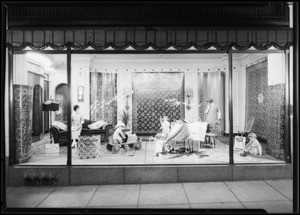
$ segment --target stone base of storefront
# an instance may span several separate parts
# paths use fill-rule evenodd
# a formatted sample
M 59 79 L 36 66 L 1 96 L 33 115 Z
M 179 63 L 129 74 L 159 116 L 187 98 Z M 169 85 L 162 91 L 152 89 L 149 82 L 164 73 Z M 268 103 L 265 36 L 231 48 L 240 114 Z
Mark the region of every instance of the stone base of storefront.
M 293 179 L 293 164 L 238 164 L 232 165 L 226 164 L 228 165 L 177 165 L 141 166 L 74 166 L 70 167 L 66 166 L 9 166 L 6 176 L 7 176 L 7 186 L 24 186 L 24 174 L 41 176 L 42 175 L 49 175 L 52 173 L 57 179 L 59 185 L 91 185 L 114 184 L 135 184 L 158 183 L 199 182 L 222 181 L 255 180 Z

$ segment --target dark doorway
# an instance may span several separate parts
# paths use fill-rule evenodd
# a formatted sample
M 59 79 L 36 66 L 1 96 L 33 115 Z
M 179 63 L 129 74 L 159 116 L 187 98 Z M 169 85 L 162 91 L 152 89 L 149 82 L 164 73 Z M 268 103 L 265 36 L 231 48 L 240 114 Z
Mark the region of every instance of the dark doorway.
M 44 133 L 48 133 L 49 131 L 49 112 L 45 111 L 44 112 Z M 48 101 L 49 97 L 49 81 L 45 80 L 44 81 L 44 102 L 47 101 Z

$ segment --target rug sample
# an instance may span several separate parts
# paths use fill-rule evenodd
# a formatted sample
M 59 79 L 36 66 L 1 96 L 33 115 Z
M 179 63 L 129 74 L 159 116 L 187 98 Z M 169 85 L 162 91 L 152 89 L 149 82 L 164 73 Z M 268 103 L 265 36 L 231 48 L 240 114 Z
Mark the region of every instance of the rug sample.
M 184 80 L 184 74 L 177 72 L 137 72 L 132 75 L 133 91 L 133 132 L 143 135 L 151 135 L 156 134 L 161 126 L 160 124 L 159 117 L 168 116 L 170 121 L 177 120 L 184 117 L 184 105 L 182 104 L 184 101 L 184 88 L 183 84 Z
M 285 160 L 286 152 L 286 137 L 285 139 L 286 134 L 285 130 L 286 122 L 286 117 L 285 104 L 286 106 L 285 97 L 285 84 L 276 84 L 278 85 L 269 86 L 268 109 L 268 124 L 267 129 L 268 133 L 267 138 L 268 136 L 267 147 L 267 154 L 271 155 L 278 159 Z
M 252 132 L 256 133 L 259 137 L 267 138 L 268 114 L 267 104 L 268 100 L 267 101 L 268 95 L 268 64 L 267 60 L 261 62 L 246 68 L 246 100 L 245 121 L 249 120 L 252 116 L 256 118 L 255 119 L 252 129 Z M 260 97 L 266 98 L 260 101 Z

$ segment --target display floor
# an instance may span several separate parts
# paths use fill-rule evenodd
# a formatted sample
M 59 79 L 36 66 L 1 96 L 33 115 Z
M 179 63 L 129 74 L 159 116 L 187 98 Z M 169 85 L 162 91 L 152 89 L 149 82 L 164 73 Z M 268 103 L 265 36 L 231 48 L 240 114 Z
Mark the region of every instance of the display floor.
M 218 137 L 215 147 L 201 147 L 199 150 L 192 153 L 170 153 L 164 154 L 158 153 L 161 147 L 157 145 L 159 143 L 153 137 L 145 136 L 140 136 L 142 143 L 142 149 L 129 153 L 122 149 L 118 153 L 114 154 L 106 149 L 106 143 L 102 143 L 100 157 L 88 159 L 80 159 L 77 155 L 77 148 L 72 148 L 72 165 L 129 165 L 152 164 L 224 164 L 229 163 L 229 137 L 222 136 Z M 28 162 L 20 165 L 66 165 L 67 159 L 67 147 L 56 144 L 50 144 L 49 134 L 45 134 L 43 139 L 32 144 L 32 157 Z M 234 163 L 286 163 L 271 156 L 266 154 L 266 144 L 262 143 L 263 155 L 259 156 L 249 155 L 245 157 L 240 156 L 241 151 L 234 151 Z

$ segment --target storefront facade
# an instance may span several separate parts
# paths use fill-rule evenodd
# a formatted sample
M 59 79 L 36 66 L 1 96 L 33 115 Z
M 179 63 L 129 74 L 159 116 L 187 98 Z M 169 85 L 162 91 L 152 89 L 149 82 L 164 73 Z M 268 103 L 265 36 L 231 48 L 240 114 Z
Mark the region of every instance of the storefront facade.
M 283 3 L 254 3 L 227 5 L 192 3 L 160 3 L 149 5 L 145 3 L 133 4 L 106 4 L 68 7 L 64 4 L 56 6 L 34 4 L 23 7 L 17 4 L 8 4 L 6 39 L 6 96 L 5 105 L 7 178 L 10 185 L 23 185 L 23 174 L 54 174 L 62 184 L 74 185 L 83 184 L 108 184 L 233 180 L 274 179 L 293 178 L 293 158 L 296 126 L 294 115 L 298 107 L 293 99 L 297 93 L 294 89 L 296 72 L 294 26 L 292 15 L 293 4 Z M 46 153 L 48 145 L 42 145 L 43 140 L 51 138 L 51 122 L 56 121 L 63 123 L 67 126 L 66 133 L 67 142 L 71 142 L 72 113 L 74 104 L 79 104 L 84 117 L 92 121 L 103 119 L 114 127 L 120 118 L 118 114 L 125 109 L 132 115 L 131 123 L 133 132 L 140 135 L 141 140 L 146 134 L 145 157 L 132 161 L 126 158 L 110 162 L 110 158 L 94 161 L 82 162 L 69 144 L 56 147 L 58 155 L 53 157 Z M 172 162 L 158 160 L 152 155 L 148 137 L 155 134 L 158 129 L 158 117 L 164 114 L 173 120 L 184 119 L 191 122 L 205 121 L 205 100 L 212 96 L 221 110 L 223 120 L 220 128 L 221 140 L 226 139 L 227 143 L 216 145 L 214 153 L 206 155 L 209 159 L 205 162 L 191 160 Z M 234 149 L 235 137 L 246 128 L 251 118 L 255 118 L 250 130 L 256 133 L 260 142 L 264 142 L 266 158 L 252 159 L 243 159 Z M 42 110 L 42 104 L 50 98 L 60 102 L 60 109 L 49 115 Z M 164 100 L 175 98 L 181 102 L 177 109 L 170 106 Z M 47 59 L 56 65 L 54 70 L 47 65 Z M 224 146 L 224 155 L 217 150 Z M 41 56 L 46 56 L 44 63 Z M 238 18 L 243 21 L 232 21 Z

